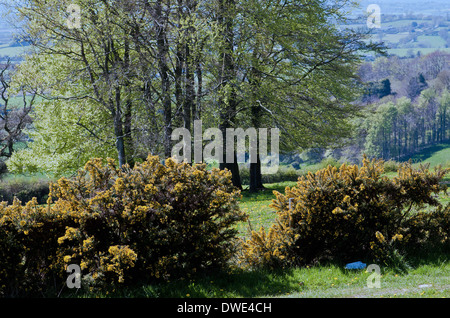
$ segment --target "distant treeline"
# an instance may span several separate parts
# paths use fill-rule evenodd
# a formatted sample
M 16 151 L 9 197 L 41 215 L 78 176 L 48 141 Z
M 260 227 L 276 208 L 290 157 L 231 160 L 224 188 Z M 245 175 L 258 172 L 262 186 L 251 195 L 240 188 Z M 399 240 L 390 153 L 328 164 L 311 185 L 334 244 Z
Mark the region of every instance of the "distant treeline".
M 450 94 L 447 90 L 439 95 L 433 88 L 429 88 L 421 92 L 418 101 L 412 102 L 408 97 L 403 97 L 395 101 L 391 101 L 378 105 L 373 114 L 366 119 L 365 126 L 366 133 L 364 146 L 366 154 L 373 157 L 388 159 L 400 159 L 404 156 L 415 153 L 423 147 L 445 141 L 450 137 Z
M 378 157 L 386 159 L 398 159 L 416 152 L 423 147 L 448 140 L 450 136 L 450 54 L 438 51 L 421 57 L 406 59 L 400 59 L 394 56 L 380 58 L 374 62 L 362 65 L 360 75 L 368 84 L 368 90 L 364 97 L 370 111 L 367 117 L 361 121 L 357 133 L 359 144 L 363 146 L 363 152 L 372 157 Z
M 319 159 L 330 155 L 341 161 L 360 162 L 364 153 L 371 157 L 400 160 L 415 153 L 428 146 L 450 140 L 450 54 L 438 51 L 427 55 L 411 58 L 401 58 L 397 56 L 381 57 L 372 62 L 363 63 L 359 70 L 359 76 L 366 84 L 366 90 L 361 99 L 364 109 L 364 116 L 355 120 L 355 129 L 346 146 L 331 150 L 321 149 L 316 149 L 313 157 Z

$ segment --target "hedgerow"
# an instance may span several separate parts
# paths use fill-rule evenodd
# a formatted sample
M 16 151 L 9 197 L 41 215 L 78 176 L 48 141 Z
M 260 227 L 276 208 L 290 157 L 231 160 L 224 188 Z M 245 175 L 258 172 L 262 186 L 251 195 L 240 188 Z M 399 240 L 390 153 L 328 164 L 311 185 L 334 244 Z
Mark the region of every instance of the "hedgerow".
M 438 246 L 450 248 L 450 205 L 443 207 L 434 196 L 447 188 L 439 183 L 449 170 L 438 168 L 431 172 L 427 165 L 415 169 L 408 163 L 400 164 L 397 177 L 390 179 L 383 176 L 383 161 L 364 159 L 362 167 L 344 164 L 339 168 L 331 166 L 300 178 L 296 186 L 287 188 L 284 195 L 276 191 L 271 207 L 277 211 L 277 219 L 270 228 L 252 232 L 251 237 L 238 243 L 236 224 L 247 219 L 238 206 L 239 191 L 232 186 L 230 172 L 216 169 L 207 172 L 205 165 L 179 164 L 168 158 L 163 165 L 157 156 L 149 156 L 146 161 L 135 166 L 119 168 L 113 160 L 92 159 L 72 179 L 62 178 L 50 186 L 48 204 L 40 205 L 35 198 L 23 204 L 17 199 L 10 205 L 6 202 L 0 203 L 0 296 L 33 295 L 52 292 L 57 293 L 66 288 L 67 268 L 69 264 L 78 264 L 82 270 L 82 287 L 106 289 L 158 279 L 169 280 L 227 266 L 239 254 L 242 265 L 252 267 L 281 267 L 309 264 L 324 260 L 352 261 L 357 259 L 374 260 L 388 264 L 394 263 L 405 253 L 411 253 Z
M 229 172 L 216 169 L 207 172 L 204 165 L 179 164 L 170 159 L 161 164 L 157 156 L 149 156 L 146 161 L 131 168 L 127 166 L 120 169 L 111 158 L 105 164 L 102 159 L 91 159 L 75 178 L 70 179 L 62 178 L 50 186 L 50 193 L 47 205 L 38 205 L 35 199 L 23 205 L 16 199 L 12 205 L 0 204 L 0 295 L 16 295 L 42 292 L 53 289 L 58 291 L 65 286 L 66 269 L 69 264 L 77 264 L 81 268 L 83 285 L 100 288 L 108 288 L 114 285 L 141 282 L 145 280 L 187 277 L 195 273 L 225 266 L 234 253 L 237 230 L 232 226 L 237 222 L 245 220 L 246 216 L 239 210 L 237 199 L 241 194 L 232 185 Z
M 339 169 L 331 166 L 299 178 L 297 185 L 291 188 L 287 187 L 284 195 L 275 191 L 275 197 L 271 206 L 277 213 L 277 220 L 267 232 L 263 227 L 258 231 L 253 231 L 250 238 L 242 242 L 242 254 L 241 261 L 245 266 L 256 267 L 262 266 L 279 267 L 309 264 L 324 260 L 347 262 L 360 259 L 374 260 L 385 263 L 392 263 L 396 258 L 396 254 L 400 255 L 414 248 L 420 248 L 428 244 L 443 244 L 448 246 L 450 241 L 450 205 L 444 209 L 434 195 L 447 188 L 439 184 L 449 169 L 436 168 L 432 173 L 426 165 L 415 170 L 410 163 L 400 164 L 398 171 L 398 176 L 392 179 L 383 176 L 384 168 L 383 161 L 364 158 L 362 167 L 343 164 Z M 416 213 L 427 206 L 436 207 L 433 211 Z

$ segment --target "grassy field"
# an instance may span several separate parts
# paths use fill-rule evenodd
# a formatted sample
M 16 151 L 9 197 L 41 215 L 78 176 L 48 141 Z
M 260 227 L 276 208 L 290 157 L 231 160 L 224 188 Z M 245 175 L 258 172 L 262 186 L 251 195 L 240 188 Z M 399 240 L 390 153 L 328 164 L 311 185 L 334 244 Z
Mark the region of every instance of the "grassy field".
M 123 289 L 109 294 L 93 295 L 100 297 L 153 297 L 176 298 L 250 298 L 254 297 L 273 298 L 402 298 L 433 298 L 450 297 L 450 262 L 441 261 L 426 265 L 419 265 L 402 275 L 388 269 L 381 269 L 380 288 L 369 288 L 367 282 L 372 279 L 371 274 L 364 270 L 347 270 L 334 265 L 317 266 L 309 268 L 295 268 L 284 270 L 237 271 L 198 277 L 194 279 L 177 281 L 143 286 L 137 289 Z M 81 297 L 92 297 L 92 294 L 82 294 Z
M 401 19 L 394 21 L 383 21 L 382 18 L 380 33 L 381 31 L 381 40 L 379 32 L 373 33 L 373 38 L 376 42 L 380 40 L 384 42 L 388 48 L 387 53 L 402 57 L 406 57 L 412 54 L 416 56 L 420 50 L 421 55 L 425 55 L 438 50 L 445 52 L 450 52 L 450 48 L 446 47 L 446 40 L 436 33 L 443 29 L 447 29 L 447 27 L 443 27 L 435 28 L 432 24 L 432 20 L 405 19 Z M 351 24 L 346 27 L 352 28 L 365 27 L 363 24 Z M 419 34 L 414 41 L 410 38 L 412 34 L 410 30 L 413 30 Z M 399 28 L 398 33 L 393 33 L 388 30 L 391 28 Z M 415 28 L 411 29 L 412 23 L 418 23 Z M 433 35 L 429 32 L 434 31 Z
M 450 167 L 450 144 L 439 144 L 428 147 L 424 149 L 419 153 L 404 159 L 407 160 L 412 160 L 412 162 L 416 164 L 423 163 L 429 163 L 432 168 L 438 165 L 442 165 L 445 166 Z
M 273 191 L 277 191 L 284 193 L 285 188 L 294 186 L 297 182 L 279 182 L 281 183 L 265 184 L 266 190 L 254 194 L 244 191 L 243 193 L 243 198 L 240 203 L 241 210 L 245 212 L 249 215 L 249 222 L 240 224 L 238 228 L 241 237 L 248 235 L 251 226 L 252 230 L 256 230 L 263 226 L 267 229 L 275 221 L 276 215 L 274 211 L 269 206 L 274 198 Z
M 27 47 L 24 46 L 10 47 L 9 44 L 4 44 L 6 45 L 0 45 L 0 56 L 19 56 L 26 52 Z
M 417 55 L 417 52 L 420 51 L 422 55 L 425 55 L 436 51 L 438 49 L 434 48 L 397 48 L 395 49 L 388 49 L 388 54 L 392 54 L 396 55 L 400 57 L 404 57 L 409 56 L 410 51 L 411 52 L 415 55 Z M 450 53 L 450 48 L 440 48 L 439 50 L 443 52 Z
M 188 298 L 219 297 L 229 298 L 250 297 L 262 297 L 266 298 L 279 297 L 304 298 L 339 298 L 343 297 L 360 298 L 429 297 L 433 298 L 440 297 L 450 297 L 450 266 L 448 261 L 444 261 L 435 264 L 418 266 L 403 276 L 389 270 L 385 270 L 380 279 L 380 288 L 369 288 L 367 284 L 371 274 L 364 270 L 350 271 L 334 265 L 317 266 L 310 268 L 295 268 L 286 270 L 241 272 L 216 274 L 187 281 L 179 281 L 171 283 L 155 285 L 147 285 L 138 290 L 123 290 L 118 294 L 110 295 L 117 297 L 184 297 Z

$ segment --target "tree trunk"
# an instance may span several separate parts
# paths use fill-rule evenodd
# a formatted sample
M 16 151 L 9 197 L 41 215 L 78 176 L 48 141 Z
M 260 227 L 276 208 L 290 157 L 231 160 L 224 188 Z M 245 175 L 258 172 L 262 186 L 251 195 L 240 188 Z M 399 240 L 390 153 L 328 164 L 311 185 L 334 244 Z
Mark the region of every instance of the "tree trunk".
M 236 152 L 234 152 L 234 159 L 232 163 L 226 162 L 227 153 L 226 140 L 226 129 L 231 128 L 231 124 L 236 116 L 236 110 L 237 98 L 235 89 L 231 84 L 232 80 L 236 78 L 233 57 L 233 46 L 234 38 L 232 9 L 235 7 L 235 0 L 219 0 L 218 24 L 223 27 L 223 40 L 221 54 L 221 58 L 219 66 L 219 86 L 221 90 L 219 99 L 220 109 L 220 123 L 219 128 L 222 132 L 223 141 L 223 157 L 222 161 L 219 165 L 220 169 L 227 169 L 231 171 L 233 185 L 241 190 L 242 188 Z
M 193 67 L 192 58 L 190 52 L 189 43 L 190 45 L 189 39 L 185 46 L 185 71 L 186 77 L 185 86 L 186 97 L 184 101 L 183 110 L 184 116 L 184 127 L 191 131 L 191 122 L 192 114 L 194 107 L 194 100 L 195 96 L 194 83 Z
M 134 153 L 133 149 L 132 130 L 132 101 L 130 96 L 131 94 L 130 84 L 130 80 L 127 78 L 124 86 L 127 93 L 128 97 L 125 102 L 124 127 L 125 143 L 126 161 L 132 168 L 134 165 L 134 159 L 133 157 Z M 125 68 L 127 71 L 130 67 L 130 49 L 129 42 L 126 37 L 124 41 L 124 46 L 125 50 L 124 55 Z
M 119 165 L 120 169 L 126 162 L 125 149 L 124 137 L 122 119 L 121 111 L 120 110 L 119 105 L 115 105 L 118 106 L 113 114 L 114 118 L 114 131 L 116 139 L 116 148 L 118 155 Z M 116 96 L 116 100 L 117 99 L 121 98 Z
M 171 148 L 172 140 L 171 142 L 172 126 L 171 127 L 172 116 L 170 90 L 169 69 L 167 64 L 168 46 L 166 35 L 166 20 L 163 16 L 161 0 L 156 3 L 156 22 L 157 28 L 156 32 L 158 53 L 158 64 L 161 81 L 161 92 L 163 108 L 164 122 L 164 149 L 165 157 L 167 158 L 171 157 Z
M 249 192 L 256 192 L 264 188 L 262 181 L 261 166 L 260 155 L 259 151 L 260 147 L 259 142 L 259 137 L 258 140 L 256 155 L 257 154 L 256 162 L 250 162 L 250 179 Z M 259 105 L 255 105 L 251 108 L 252 120 L 252 124 L 255 129 L 261 128 L 260 127 L 261 108 Z
M 258 150 L 257 158 L 257 162 L 255 163 L 250 163 L 250 182 L 249 191 L 252 192 L 257 192 L 260 190 L 265 189 L 265 188 L 262 182 L 261 165 L 260 156 Z

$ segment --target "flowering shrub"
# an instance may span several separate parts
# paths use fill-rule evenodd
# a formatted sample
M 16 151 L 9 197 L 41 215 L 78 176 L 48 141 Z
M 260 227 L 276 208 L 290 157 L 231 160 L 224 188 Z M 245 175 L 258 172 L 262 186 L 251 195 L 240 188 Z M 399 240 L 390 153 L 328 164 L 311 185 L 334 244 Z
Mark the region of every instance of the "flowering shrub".
M 49 284 L 54 284 L 54 280 L 60 278 L 65 274 L 63 266 L 57 256 L 58 245 L 57 240 L 59 235 L 64 232 L 64 227 L 68 220 L 60 215 L 48 205 L 47 207 L 39 206 L 36 199 L 33 199 L 23 206 L 19 200 L 15 199 L 12 205 L 7 205 L 5 201 L 0 204 L 0 295 L 8 295 L 12 296 L 26 293 L 41 292 Z
M 384 171 L 383 162 L 364 158 L 362 167 L 344 164 L 339 169 L 331 166 L 300 178 L 296 187 L 286 188 L 285 195 L 275 191 L 275 198 L 270 206 L 277 211 L 277 220 L 266 235 L 264 230 L 253 232 L 251 238 L 243 243 L 243 262 L 250 266 L 288 266 L 294 264 L 305 264 L 325 259 L 334 259 L 348 262 L 357 258 L 377 259 L 383 261 L 389 260 L 394 242 L 398 248 L 407 248 L 409 242 L 418 242 L 425 240 L 433 233 L 439 233 L 440 241 L 448 244 L 450 207 L 443 209 L 433 195 L 444 189 L 439 182 L 450 169 L 437 169 L 432 173 L 426 165 L 414 170 L 410 163 L 401 164 L 397 176 L 392 180 L 382 175 Z M 412 213 L 412 207 L 419 208 L 425 205 L 438 206 L 437 211 L 418 214 Z M 386 237 L 390 244 L 384 244 Z M 289 209 L 289 198 L 292 202 Z
M 162 165 L 157 156 L 150 156 L 141 164 L 137 164 L 134 168 L 126 167 L 120 170 L 110 158 L 105 165 L 101 159 L 92 159 L 73 179 L 62 178 L 50 186 L 50 194 L 47 206 L 38 206 L 34 199 L 23 206 L 17 200 L 10 207 L 3 203 L 0 207 L 0 266 L 0 292 L 12 294 L 22 290 L 23 285 L 29 286 L 33 291 L 41 290 L 56 280 L 64 286 L 67 264 L 78 264 L 82 271 L 83 280 L 97 286 L 107 286 L 111 284 L 141 281 L 145 279 L 187 276 L 193 273 L 225 265 L 234 252 L 236 231 L 232 226 L 237 222 L 245 220 L 246 216 L 240 211 L 236 200 L 240 194 L 232 185 L 229 172 L 216 169 L 208 172 L 203 165 L 178 164 L 169 158 Z

